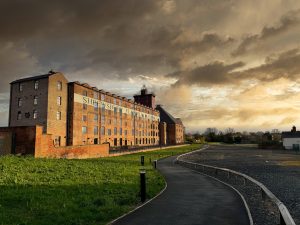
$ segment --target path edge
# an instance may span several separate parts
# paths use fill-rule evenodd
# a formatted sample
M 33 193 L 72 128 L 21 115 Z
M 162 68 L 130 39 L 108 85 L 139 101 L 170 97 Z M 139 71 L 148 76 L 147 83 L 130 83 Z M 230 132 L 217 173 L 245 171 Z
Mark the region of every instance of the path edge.
M 161 195 L 167 188 L 167 186 L 168 186 L 166 181 L 164 177 L 165 183 L 165 187 L 155 196 L 144 203 L 140 205 L 128 212 L 124 214 L 110 222 L 105 225 L 112 225 L 124 217 L 129 215 L 130 214 L 134 212 L 140 208 L 148 204 L 155 199 Z
M 252 215 L 249 207 L 243 195 L 235 188 L 231 185 L 212 176 L 208 175 L 204 173 L 199 172 L 199 171 L 189 168 L 187 169 L 191 169 L 190 170 L 200 174 L 211 178 L 227 186 L 232 189 L 239 195 L 243 202 L 248 216 L 249 221 L 249 225 L 254 225 Z M 177 156 L 173 163 L 176 163 L 179 159 L 179 158 L 185 155 L 188 155 L 193 153 L 203 151 L 210 147 L 207 145 L 200 149 L 198 149 L 194 151 L 182 154 L 182 155 Z M 185 168 L 187 168 L 186 166 Z

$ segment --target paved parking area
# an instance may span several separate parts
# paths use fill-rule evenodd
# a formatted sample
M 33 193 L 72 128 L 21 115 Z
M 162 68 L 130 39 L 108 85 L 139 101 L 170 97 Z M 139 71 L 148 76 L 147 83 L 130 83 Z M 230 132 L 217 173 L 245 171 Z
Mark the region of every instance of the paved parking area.
M 300 154 L 292 151 L 276 150 L 261 150 L 252 148 L 237 146 L 211 146 L 210 148 L 204 151 L 193 154 L 188 157 L 189 161 L 197 162 L 210 165 L 232 169 L 249 175 L 264 184 L 286 205 L 295 221 L 297 225 L 300 224 Z

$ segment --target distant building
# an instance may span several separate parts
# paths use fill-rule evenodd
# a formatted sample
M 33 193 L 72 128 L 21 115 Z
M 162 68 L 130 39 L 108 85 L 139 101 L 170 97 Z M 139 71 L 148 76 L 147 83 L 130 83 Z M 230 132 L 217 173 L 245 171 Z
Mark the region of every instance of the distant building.
M 282 132 L 282 136 L 283 146 L 285 149 L 292 150 L 299 150 L 300 146 L 300 131 L 297 131 L 295 126 L 293 126 L 292 130 L 289 132 Z
M 156 108 L 160 113 L 160 118 L 162 123 L 163 121 L 166 125 L 166 144 L 169 145 L 179 144 L 184 142 L 184 127 L 182 122 L 180 118 L 175 118 L 169 113 L 160 105 L 157 105 Z

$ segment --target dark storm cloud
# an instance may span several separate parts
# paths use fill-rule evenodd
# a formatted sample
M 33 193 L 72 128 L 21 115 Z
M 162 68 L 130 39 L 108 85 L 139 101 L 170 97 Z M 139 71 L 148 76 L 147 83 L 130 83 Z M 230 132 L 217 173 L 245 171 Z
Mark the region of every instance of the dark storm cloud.
M 184 84 L 191 85 L 217 85 L 232 84 L 237 82 L 236 78 L 235 73 L 232 73 L 233 70 L 241 67 L 244 66 L 244 62 L 236 62 L 231 64 L 227 64 L 227 65 L 222 62 L 217 61 L 203 66 L 198 67 L 192 70 L 186 71 L 180 71 L 167 75 L 169 77 L 173 77 L 178 78 L 178 81 L 174 84 L 176 85 L 180 85 Z
M 290 11 L 281 17 L 279 22 L 278 25 L 272 26 L 266 26 L 262 29 L 260 34 L 250 35 L 244 38 L 240 44 L 237 49 L 232 52 L 232 56 L 239 56 L 245 54 L 250 47 L 258 43 L 259 42 L 263 41 L 281 34 L 287 31 L 291 28 L 299 24 L 300 20 L 300 10 L 298 9 L 299 10 L 294 10 Z
M 254 68 L 247 70 L 242 73 L 243 78 L 249 77 L 253 77 L 260 81 L 265 82 L 272 81 L 281 78 L 285 78 L 291 80 L 298 80 L 300 77 L 300 54 L 299 49 L 291 49 L 293 50 L 286 51 L 280 54 L 266 58 L 266 63 Z
M 21 38 L 30 37 L 34 35 L 54 35 L 58 37 L 67 33 L 71 35 L 72 31 L 75 35 L 88 35 L 88 32 L 97 33 L 103 26 L 129 22 L 137 19 L 145 14 L 157 9 L 157 5 L 155 2 L 147 0 L 143 1 L 129 0 L 124 1 L 120 0 L 116 0 L 112 1 L 108 0 L 91 0 L 81 1 L 77 0 L 73 1 L 63 0 L 42 1 L 36 0 L 30 0 L 26 1 L 20 0 L 4 1 L 6 0 L 0 2 L 0 7 L 1 11 L 0 16 L 0 26 L 2 34 L 0 38 Z

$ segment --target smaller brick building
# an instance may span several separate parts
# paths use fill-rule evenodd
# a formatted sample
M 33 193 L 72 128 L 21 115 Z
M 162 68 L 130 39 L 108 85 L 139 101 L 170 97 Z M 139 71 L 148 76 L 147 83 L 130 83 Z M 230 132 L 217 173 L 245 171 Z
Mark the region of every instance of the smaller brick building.
M 165 123 L 166 124 L 166 128 L 163 126 L 161 126 L 161 129 L 166 129 L 166 134 L 165 136 L 167 145 L 172 145 L 184 143 L 184 127 L 182 122 L 180 118 L 175 118 L 169 113 L 160 105 L 157 105 L 156 108 L 160 113 L 160 115 L 161 123 Z M 161 134 L 161 138 L 164 138 L 164 136 L 165 135 Z M 162 143 L 164 142 L 162 139 Z

